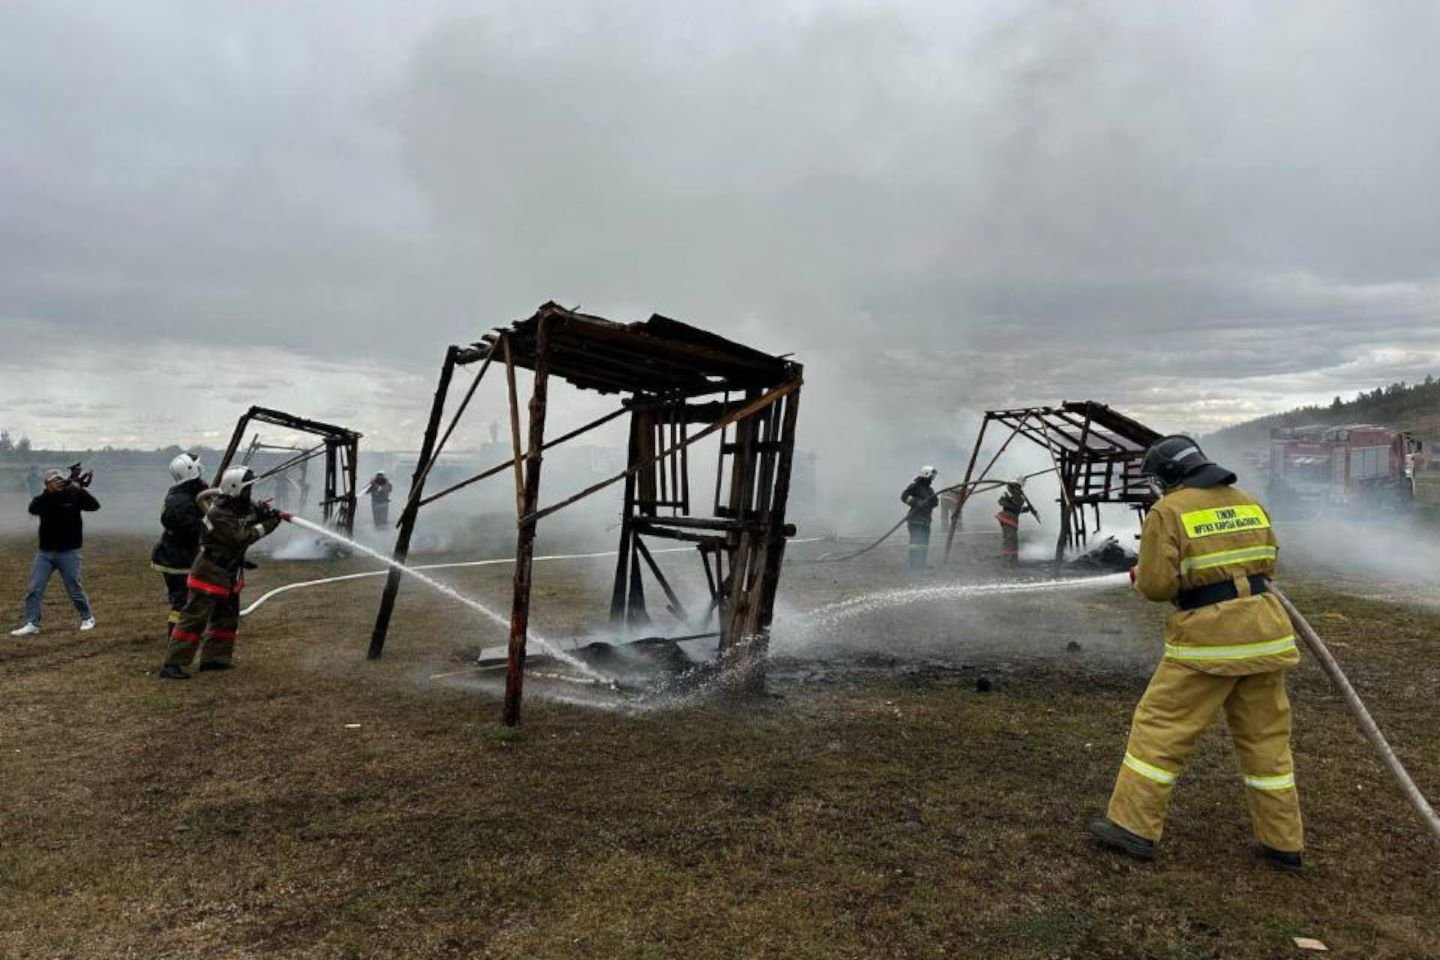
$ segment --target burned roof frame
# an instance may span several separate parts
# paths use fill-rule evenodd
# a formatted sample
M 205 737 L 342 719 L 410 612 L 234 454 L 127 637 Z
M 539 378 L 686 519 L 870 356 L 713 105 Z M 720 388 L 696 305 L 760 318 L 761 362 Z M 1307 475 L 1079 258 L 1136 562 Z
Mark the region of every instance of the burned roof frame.
M 1143 516 L 1156 497 L 1137 470 L 1147 448 L 1163 436 L 1146 425 L 1098 401 L 1066 402 L 1053 406 L 1040 406 L 986 411 L 949 517 L 945 555 L 948 560 L 965 502 L 980 485 L 990 479 L 991 472 L 1014 439 L 1021 437 L 1046 450 L 1060 484 L 1059 504 L 1061 524 L 1054 557 L 1058 564 L 1067 549 L 1083 547 L 1091 531 L 1085 508 L 1090 506 L 1095 531 L 1102 527 L 1099 509 L 1102 504 L 1126 504 Z M 1009 433 L 983 467 L 976 473 L 985 438 L 992 425 Z
M 504 472 L 514 473 L 517 541 L 502 721 L 511 726 L 519 722 L 525 666 L 535 534 L 539 520 L 615 484 L 623 483 L 623 506 L 610 615 L 612 623 L 632 626 L 649 623 L 642 572 L 646 569 L 664 593 L 668 610 L 685 625 L 695 624 L 644 542 L 646 536 L 695 544 L 710 593 L 699 624 L 707 630 L 713 616 L 718 630 L 668 639 L 718 638 L 724 687 L 739 694 L 762 691 L 769 630 L 786 540 L 795 529 L 784 521 L 804 368 L 786 357 L 773 356 L 658 314 L 643 322 L 622 324 L 547 302 L 527 318 L 487 333 L 477 342 L 447 349 L 405 507 L 399 517 L 394 559 L 404 564 L 420 508 L 468 486 Z M 433 494 L 425 495 L 426 480 L 492 363 L 505 369 L 512 457 Z M 627 469 L 546 507 L 539 502 L 543 452 L 624 415 L 630 416 Z M 545 437 L 549 381 L 553 375 L 583 390 L 626 395 L 617 409 L 552 440 Z M 719 445 L 712 517 L 693 516 L 688 450 L 694 443 L 718 434 Z M 382 656 L 401 576 L 392 569 L 384 588 L 368 653 L 371 660 Z M 457 368 L 480 366 L 442 433 L 451 381 Z M 527 441 L 522 447 L 521 410 L 516 369 L 533 371 Z

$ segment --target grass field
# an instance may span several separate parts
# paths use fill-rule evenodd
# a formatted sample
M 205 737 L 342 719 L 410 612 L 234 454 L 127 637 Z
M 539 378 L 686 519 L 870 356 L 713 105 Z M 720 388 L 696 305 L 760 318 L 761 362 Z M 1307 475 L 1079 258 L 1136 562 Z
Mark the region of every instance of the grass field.
M 1083 828 L 1103 807 L 1153 652 L 1158 613 L 1120 591 L 998 604 L 979 619 L 925 621 L 932 642 L 955 653 L 910 657 L 903 612 L 852 625 L 847 642 L 857 652 L 867 630 L 873 655 L 778 669 L 767 700 L 636 712 L 569 706 L 533 688 L 519 732 L 497 726 L 498 703 L 487 689 L 431 681 L 482 628 L 428 595 L 404 591 L 386 659 L 362 659 L 378 586 L 371 580 L 286 595 L 245 622 L 236 670 L 175 684 L 157 681 L 164 604 L 142 540 L 94 541 L 85 560 L 101 629 L 81 635 L 56 581 L 41 636 L 0 640 L 0 952 L 5 958 L 480 957 L 788 958 L 957 957 L 1273 958 L 1299 955 L 1291 936 L 1319 937 L 1337 957 L 1440 957 L 1440 858 L 1313 662 L 1294 672 L 1295 750 L 1310 843 L 1307 875 L 1273 875 L 1251 861 L 1242 792 L 1222 729 L 1211 729 L 1178 789 L 1160 859 L 1144 866 L 1096 850 Z M 1350 596 L 1303 577 L 1290 592 L 1327 637 L 1421 786 L 1440 794 L 1440 613 Z M 859 588 L 903 583 L 897 563 L 885 558 L 861 573 L 794 564 L 782 588 L 788 608 L 802 610 Z M 592 579 L 554 574 L 541 584 L 536 616 L 551 630 L 586 619 Z M 16 622 L 32 541 L 0 542 L 0 616 Z M 501 597 L 505 569 L 487 568 L 450 578 L 479 597 Z M 271 563 L 254 576 L 252 594 L 328 565 Z M 1084 655 L 1053 654 L 1060 637 L 1082 637 Z M 978 672 L 995 679 L 993 693 L 975 692 Z

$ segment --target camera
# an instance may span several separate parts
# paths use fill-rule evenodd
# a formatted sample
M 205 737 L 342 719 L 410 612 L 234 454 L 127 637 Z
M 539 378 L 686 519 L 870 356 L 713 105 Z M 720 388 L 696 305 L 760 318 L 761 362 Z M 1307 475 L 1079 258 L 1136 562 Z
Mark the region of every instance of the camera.
M 88 488 L 93 480 L 93 471 L 84 471 L 81 463 L 77 462 L 69 467 L 69 475 L 67 478 L 67 482 L 83 488 Z

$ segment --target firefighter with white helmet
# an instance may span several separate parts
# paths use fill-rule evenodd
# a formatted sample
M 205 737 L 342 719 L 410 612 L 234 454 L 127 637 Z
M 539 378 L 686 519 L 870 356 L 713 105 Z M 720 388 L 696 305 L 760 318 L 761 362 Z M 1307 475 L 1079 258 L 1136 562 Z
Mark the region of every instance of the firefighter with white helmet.
M 1302 868 L 1303 833 L 1290 746 L 1291 716 L 1283 676 L 1299 659 L 1291 622 L 1267 584 L 1276 566 L 1277 544 L 1268 514 L 1251 496 L 1234 486 L 1236 475 L 1209 460 L 1191 438 L 1174 435 L 1155 442 L 1146 453 L 1140 470 L 1164 491 L 1144 522 L 1138 566 L 1131 571 L 1136 586 L 1148 599 L 1175 604 L 1165 627 L 1165 653 L 1136 709 L 1124 758 L 1105 819 L 1092 823 L 1092 833 L 1105 844 L 1149 860 L 1161 835 L 1171 792 L 1200 734 L 1223 708 L 1234 746 L 1261 858 L 1269 866 L 1293 872 Z
M 906 522 L 910 540 L 909 565 L 912 570 L 923 570 L 926 565 L 932 516 L 934 510 L 940 503 L 938 495 L 933 489 L 933 481 L 938 472 L 934 466 L 924 465 L 919 470 L 916 477 L 902 493 L 901 501 L 909 507 Z
M 1019 562 L 1019 527 L 1021 514 L 1027 511 L 1034 513 L 1034 508 L 1024 494 L 1023 487 L 1026 477 L 1020 476 L 1007 484 L 998 502 L 1001 510 L 995 515 L 1002 532 L 1002 561 L 1009 566 L 1016 566 Z
M 196 499 L 204 489 L 203 466 L 197 457 L 189 453 L 181 453 L 172 459 L 168 468 L 173 484 L 167 492 L 162 509 L 161 520 L 163 531 L 161 537 L 152 550 L 151 566 L 163 576 L 170 609 L 167 629 L 173 629 L 187 600 L 188 592 L 186 582 L 191 567 L 199 550 L 202 514 Z
M 189 679 L 186 669 L 199 652 L 201 671 L 227 669 L 231 666 L 239 618 L 239 596 L 244 585 L 245 553 L 249 546 L 270 533 L 290 515 L 253 501 L 250 491 L 256 476 L 244 465 L 225 469 L 217 488 L 202 491 L 196 501 L 202 514 L 199 550 L 187 576 L 187 600 L 179 618 L 171 632 L 171 642 L 160 675 L 164 679 Z

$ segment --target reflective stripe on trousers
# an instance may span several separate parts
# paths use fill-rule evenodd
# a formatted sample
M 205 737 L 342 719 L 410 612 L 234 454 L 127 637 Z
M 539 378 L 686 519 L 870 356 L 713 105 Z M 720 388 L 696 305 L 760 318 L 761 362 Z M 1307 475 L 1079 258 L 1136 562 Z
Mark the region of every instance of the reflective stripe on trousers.
M 1159 783 L 1169 785 L 1174 783 L 1177 779 L 1177 775 L 1139 759 L 1127 751 L 1123 761 L 1124 766 L 1144 777 Z
M 1243 779 L 1247 787 L 1258 790 L 1267 791 L 1277 791 L 1295 788 L 1295 778 L 1293 773 L 1272 776 L 1261 776 L 1243 775 Z
M 1286 652 L 1296 647 L 1294 635 L 1289 635 L 1278 639 L 1247 644 L 1228 646 L 1217 646 L 1165 644 L 1164 658 L 1174 661 L 1197 661 L 1242 660 L 1270 656 Z

